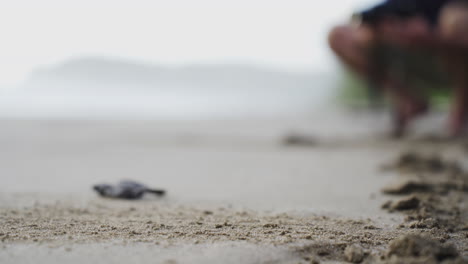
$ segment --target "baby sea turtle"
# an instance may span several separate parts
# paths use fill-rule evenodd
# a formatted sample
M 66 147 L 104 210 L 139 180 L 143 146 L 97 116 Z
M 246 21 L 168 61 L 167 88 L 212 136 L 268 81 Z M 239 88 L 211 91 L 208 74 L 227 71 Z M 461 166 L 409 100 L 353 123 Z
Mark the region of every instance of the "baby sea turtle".
M 104 197 L 114 198 L 125 199 L 133 200 L 142 198 L 145 193 L 151 193 L 156 195 L 161 196 L 165 194 L 165 190 L 151 189 L 144 185 L 140 183 L 126 180 L 127 181 L 120 181 L 117 185 L 103 184 L 98 184 L 93 186 L 94 190 Z

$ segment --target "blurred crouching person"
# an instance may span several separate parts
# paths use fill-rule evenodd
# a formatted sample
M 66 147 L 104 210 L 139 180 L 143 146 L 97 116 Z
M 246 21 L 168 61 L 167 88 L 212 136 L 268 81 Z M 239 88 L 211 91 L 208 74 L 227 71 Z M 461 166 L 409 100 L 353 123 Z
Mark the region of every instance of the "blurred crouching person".
M 393 135 L 402 136 L 410 123 L 418 116 L 427 112 L 429 105 L 419 81 L 424 80 L 428 83 L 444 83 L 444 87 L 453 87 L 452 105 L 449 121 L 449 130 L 452 135 L 459 135 L 463 132 L 468 116 L 468 0 L 388 0 L 369 9 L 354 15 L 349 24 L 335 27 L 329 34 L 329 45 L 338 57 L 357 74 L 381 89 L 389 96 L 394 112 L 394 126 Z

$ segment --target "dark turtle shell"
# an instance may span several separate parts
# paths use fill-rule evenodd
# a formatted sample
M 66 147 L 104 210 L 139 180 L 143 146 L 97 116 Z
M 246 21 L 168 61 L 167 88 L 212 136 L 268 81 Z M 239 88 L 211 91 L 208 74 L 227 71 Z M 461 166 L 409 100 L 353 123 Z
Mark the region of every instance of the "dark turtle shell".
M 93 189 L 100 195 L 104 197 L 133 200 L 136 199 L 141 199 L 145 193 L 152 193 L 159 196 L 164 195 L 166 191 L 162 190 L 151 189 L 144 185 L 140 183 L 126 180 L 127 181 L 120 181 L 117 185 L 103 184 L 98 184 L 93 186 Z

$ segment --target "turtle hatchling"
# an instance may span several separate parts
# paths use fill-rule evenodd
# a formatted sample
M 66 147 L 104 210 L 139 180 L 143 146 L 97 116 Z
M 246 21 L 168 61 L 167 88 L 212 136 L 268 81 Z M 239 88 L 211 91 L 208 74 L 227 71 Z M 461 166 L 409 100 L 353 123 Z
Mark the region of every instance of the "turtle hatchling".
M 156 189 L 152 189 L 138 182 L 125 180 L 126 181 L 120 181 L 117 185 L 105 184 L 98 184 L 93 186 L 93 189 L 100 195 L 104 197 L 123 199 L 133 200 L 137 199 L 141 199 L 145 193 L 149 193 L 154 194 L 158 196 L 161 196 L 165 194 L 165 190 Z

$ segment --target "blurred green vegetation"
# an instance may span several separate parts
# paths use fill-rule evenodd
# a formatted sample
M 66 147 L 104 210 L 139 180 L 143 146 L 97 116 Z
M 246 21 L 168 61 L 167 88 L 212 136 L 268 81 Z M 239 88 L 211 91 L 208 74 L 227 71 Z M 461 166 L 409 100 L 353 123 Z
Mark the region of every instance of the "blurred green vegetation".
M 351 108 L 358 108 L 379 107 L 383 108 L 387 106 L 388 102 L 382 93 L 380 93 L 378 87 L 372 87 L 371 84 L 359 78 L 349 70 L 343 69 L 339 72 L 338 91 L 337 99 L 341 104 Z M 450 97 L 450 91 L 449 86 L 446 82 L 444 83 L 436 81 L 420 80 L 412 80 L 412 87 L 417 87 L 417 89 L 426 94 L 433 109 L 438 109 L 443 110 L 448 108 Z M 371 91 L 374 88 L 374 92 Z
M 338 88 L 338 93 L 337 98 L 340 103 L 348 107 L 355 108 L 367 107 L 371 103 L 369 99 L 368 88 L 368 83 L 354 75 L 351 71 L 342 69 L 338 75 L 339 81 L 337 82 Z

